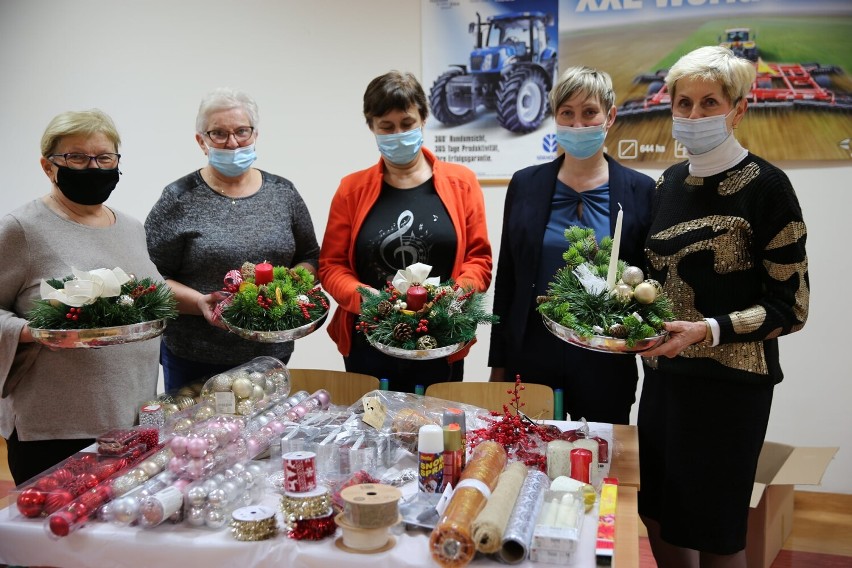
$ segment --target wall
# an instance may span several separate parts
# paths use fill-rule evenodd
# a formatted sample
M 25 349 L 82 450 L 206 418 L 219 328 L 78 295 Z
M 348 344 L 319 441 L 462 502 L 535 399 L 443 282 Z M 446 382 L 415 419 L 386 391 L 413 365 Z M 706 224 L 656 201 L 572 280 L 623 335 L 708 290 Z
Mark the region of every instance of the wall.
M 0 164 L 3 174 L 0 215 L 48 192 L 48 183 L 38 165 L 40 136 L 49 119 L 63 110 L 99 107 L 114 117 L 123 137 L 122 181 L 108 203 L 143 220 L 165 184 L 204 164 L 204 157 L 194 141 L 194 122 L 199 100 L 211 88 L 226 85 L 244 89 L 256 98 L 261 110 L 257 166 L 292 179 L 305 198 L 319 236 L 323 235 L 329 202 L 341 176 L 374 163 L 379 157 L 360 110 L 362 92 L 370 78 L 394 68 L 420 73 L 420 0 L 268 0 L 201 0 L 126 2 L 0 0 L 0 105 L 3 130 L 0 139 Z M 781 339 L 785 381 L 776 389 L 768 439 L 794 444 L 842 446 L 818 490 L 852 493 L 852 412 L 851 349 L 845 344 L 849 331 L 845 321 L 850 313 L 845 289 L 852 276 L 843 236 L 849 222 L 846 206 L 852 208 L 849 192 L 852 164 L 783 163 L 798 191 L 808 225 L 812 291 L 810 321 L 802 332 Z M 299 341 L 291 366 L 342 369 L 342 362 L 324 331 Z M 497 252 L 505 187 L 485 187 L 490 236 Z M 487 378 L 488 328 L 483 328 L 466 366 L 468 381 Z M 14 262 L 14 254 L 3 250 L 3 262 Z M 661 171 L 644 170 L 654 178 Z M 246 219 L 246 230 L 256 230 Z

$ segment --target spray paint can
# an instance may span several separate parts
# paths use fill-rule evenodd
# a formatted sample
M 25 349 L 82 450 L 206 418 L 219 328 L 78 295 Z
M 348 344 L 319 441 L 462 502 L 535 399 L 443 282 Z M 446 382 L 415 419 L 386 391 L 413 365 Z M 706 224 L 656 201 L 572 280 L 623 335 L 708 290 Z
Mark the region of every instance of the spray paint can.
M 420 492 L 434 493 L 439 491 L 443 486 L 443 472 L 444 468 L 443 455 L 443 429 L 439 426 L 432 424 L 420 426 L 418 441 L 419 472 L 418 481 L 418 488 Z

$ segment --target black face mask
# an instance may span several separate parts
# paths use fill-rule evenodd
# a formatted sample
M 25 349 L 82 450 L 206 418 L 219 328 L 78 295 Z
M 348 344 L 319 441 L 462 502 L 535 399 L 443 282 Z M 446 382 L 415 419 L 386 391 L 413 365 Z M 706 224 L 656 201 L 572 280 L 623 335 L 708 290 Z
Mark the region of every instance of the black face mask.
M 65 197 L 75 203 L 83 205 L 98 205 L 106 201 L 118 183 L 120 173 L 118 168 L 110 169 L 103 169 L 89 168 L 77 170 L 62 166 L 57 166 L 58 170 L 56 184 Z

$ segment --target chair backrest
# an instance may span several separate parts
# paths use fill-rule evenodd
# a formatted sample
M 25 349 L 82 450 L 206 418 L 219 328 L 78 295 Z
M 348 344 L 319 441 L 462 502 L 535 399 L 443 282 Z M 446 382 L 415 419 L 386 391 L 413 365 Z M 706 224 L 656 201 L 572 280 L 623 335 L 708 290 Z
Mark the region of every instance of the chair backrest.
M 317 369 L 296 369 L 290 368 L 291 392 L 302 390 L 312 393 L 320 389 L 325 389 L 331 394 L 331 403 L 337 405 L 348 406 L 359 400 L 365 393 L 379 389 L 380 383 L 379 379 L 370 375 L 341 371 Z
M 446 400 L 470 404 L 502 413 L 503 405 L 509 405 L 512 395 L 508 393 L 514 390 L 514 382 L 473 382 L 443 382 L 430 385 L 425 389 L 425 395 Z M 520 400 L 524 405 L 521 412 L 534 419 L 553 419 L 554 397 L 552 388 L 546 385 L 523 383 L 524 390 L 520 394 Z

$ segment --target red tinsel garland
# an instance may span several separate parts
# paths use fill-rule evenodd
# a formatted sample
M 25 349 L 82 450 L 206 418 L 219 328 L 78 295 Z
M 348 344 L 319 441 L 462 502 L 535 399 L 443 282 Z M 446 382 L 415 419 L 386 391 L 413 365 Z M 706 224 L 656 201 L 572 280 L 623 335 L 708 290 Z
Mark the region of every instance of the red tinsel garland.
M 293 522 L 287 532 L 287 536 L 292 539 L 299 540 L 320 540 L 335 534 L 337 527 L 334 518 L 333 512 L 326 516 L 312 519 L 300 520 Z

